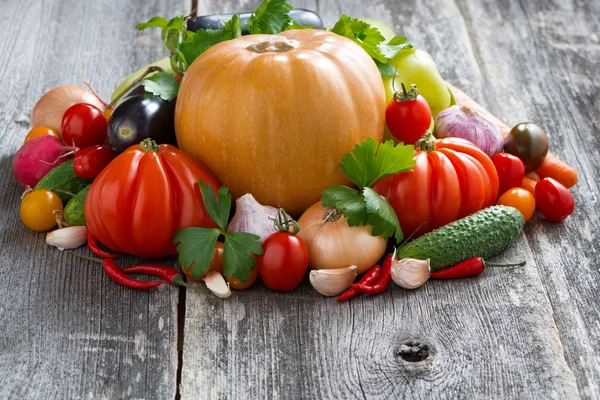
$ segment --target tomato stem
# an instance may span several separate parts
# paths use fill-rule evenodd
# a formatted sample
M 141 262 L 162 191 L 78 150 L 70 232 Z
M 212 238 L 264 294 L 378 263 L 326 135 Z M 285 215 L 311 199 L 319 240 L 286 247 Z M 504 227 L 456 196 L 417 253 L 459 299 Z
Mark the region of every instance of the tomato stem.
M 288 232 L 296 234 L 300 231 L 299 225 L 293 218 L 289 217 L 283 208 L 278 208 L 277 218 L 269 218 L 274 221 L 275 227 L 278 232 Z M 292 229 L 290 232 L 290 227 Z
M 435 142 L 431 131 L 427 130 L 425 134 L 420 138 L 416 141 L 414 145 L 416 149 L 419 149 L 428 152 L 435 150 Z
M 415 83 L 410 85 L 411 89 L 408 91 L 405 85 L 403 81 L 402 83 L 401 81 L 402 91 L 395 91 L 393 97 L 394 101 L 399 102 L 408 101 L 412 101 L 416 100 L 419 92 Z
M 150 138 L 146 138 L 140 142 L 141 149 L 145 152 L 147 152 L 152 151 L 157 152 L 160 150 L 160 146 L 156 144 L 156 142 Z

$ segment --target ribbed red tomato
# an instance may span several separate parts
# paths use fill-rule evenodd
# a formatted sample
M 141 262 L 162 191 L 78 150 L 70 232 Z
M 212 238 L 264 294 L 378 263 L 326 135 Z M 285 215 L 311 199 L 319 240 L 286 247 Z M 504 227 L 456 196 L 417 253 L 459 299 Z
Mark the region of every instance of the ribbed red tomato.
M 490 158 L 481 150 L 470 142 L 457 138 L 447 138 L 440 140 L 435 140 L 433 151 L 416 150 L 415 165 L 411 172 L 401 173 L 385 178 L 375 183 L 373 187 L 378 193 L 386 197 L 396 212 L 405 236 L 409 235 L 417 230 L 421 224 L 426 223 L 413 237 L 419 236 L 436 228 L 495 204 L 499 188 L 498 174 Z
M 93 183 L 86 198 L 84 211 L 87 225 L 93 235 L 110 249 L 146 258 L 157 258 L 176 254 L 176 246 L 171 240 L 176 230 L 186 227 L 217 227 L 205 210 L 199 187 L 199 178 L 216 189 L 221 186 L 209 169 L 189 155 L 170 145 L 157 145 L 147 138 L 141 144 L 132 146 L 112 161 L 100 174 Z

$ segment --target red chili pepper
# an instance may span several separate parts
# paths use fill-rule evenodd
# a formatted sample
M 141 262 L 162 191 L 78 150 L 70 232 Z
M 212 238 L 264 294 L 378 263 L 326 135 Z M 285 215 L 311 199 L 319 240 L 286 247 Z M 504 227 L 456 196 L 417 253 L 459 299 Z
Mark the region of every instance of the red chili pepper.
M 92 252 L 94 254 L 98 256 L 103 258 L 114 259 L 118 257 L 118 255 L 117 254 L 109 253 L 99 248 L 99 246 L 97 241 L 94 237 L 89 229 L 90 228 L 86 228 L 87 243 L 89 248 Z
M 379 265 L 375 265 L 368 270 L 361 278 L 357 283 L 369 286 L 376 282 L 379 278 L 381 273 L 381 268 Z M 348 300 L 362 293 L 359 289 L 352 287 L 335 299 L 339 302 L 343 301 Z
M 469 277 L 478 275 L 484 272 L 485 267 L 513 267 L 525 265 L 526 261 L 514 264 L 498 264 L 486 263 L 484 259 L 480 257 L 474 257 L 472 258 L 461 262 L 451 267 L 430 273 L 430 278 L 439 279 L 451 279 Z
M 185 282 L 183 275 L 176 270 L 170 267 L 151 264 L 141 264 L 121 270 L 126 274 L 138 273 L 156 276 L 162 278 L 172 285 L 175 286 L 182 286 L 200 293 L 205 294 L 206 293 L 191 286 Z
M 395 253 L 385 258 L 381 271 L 381 274 L 377 283 L 371 286 L 358 283 L 352 285 L 352 288 L 355 288 L 363 293 L 374 295 L 374 294 L 378 294 L 383 292 L 387 289 L 391 282 L 391 271 L 392 263 L 395 259 Z
M 103 261 L 103 267 L 106 274 L 112 279 L 116 282 L 120 284 L 129 288 L 141 290 L 145 290 L 153 288 L 162 284 L 166 281 L 164 280 L 149 282 L 141 281 L 133 279 L 126 275 L 117 265 L 113 259 L 108 258 Z

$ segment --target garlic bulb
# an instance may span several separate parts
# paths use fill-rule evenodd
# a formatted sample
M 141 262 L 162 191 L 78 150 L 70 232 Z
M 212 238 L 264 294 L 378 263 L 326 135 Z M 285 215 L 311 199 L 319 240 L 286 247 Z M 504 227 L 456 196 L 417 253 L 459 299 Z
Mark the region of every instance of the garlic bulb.
M 328 269 L 312 270 L 309 274 L 309 280 L 314 289 L 324 296 L 335 296 L 342 293 L 352 285 L 357 276 L 356 271 L 357 267 L 353 265 L 345 268 L 335 269 Z
M 231 293 L 229 285 L 225 280 L 223 276 L 220 272 L 216 271 L 212 271 L 207 274 L 205 278 L 203 279 L 208 289 L 216 296 L 220 298 L 227 298 L 231 296 Z
M 483 115 L 467 106 L 459 106 L 455 105 L 439 113 L 435 119 L 435 129 L 434 136 L 439 139 L 450 137 L 456 137 L 465 139 L 473 143 L 488 155 L 490 158 L 502 151 L 504 145 L 504 141 L 501 133 L 498 127 L 486 119 Z
M 67 249 L 73 249 L 79 247 L 87 242 L 86 232 L 87 226 L 71 226 L 68 227 L 57 229 L 46 234 L 46 243 L 62 250 Z
M 277 232 L 274 222 L 278 214 L 278 209 L 274 207 L 262 205 L 249 193 L 242 196 L 236 200 L 236 212 L 227 228 L 227 232 L 247 232 L 255 234 L 259 236 L 261 245 L 271 234 Z
M 405 258 L 400 260 L 395 259 L 392 264 L 391 275 L 394 282 L 401 287 L 408 289 L 414 289 L 419 287 L 425 283 L 428 280 L 430 272 L 430 260 L 421 260 L 409 258 Z

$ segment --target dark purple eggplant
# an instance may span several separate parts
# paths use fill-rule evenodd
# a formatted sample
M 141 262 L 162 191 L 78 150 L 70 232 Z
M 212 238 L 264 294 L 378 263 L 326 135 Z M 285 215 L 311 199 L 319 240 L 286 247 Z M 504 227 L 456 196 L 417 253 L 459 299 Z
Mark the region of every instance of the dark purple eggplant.
M 212 14 L 214 15 L 198 16 L 192 16 L 187 21 L 187 29 L 194 32 L 200 29 L 211 29 L 215 30 L 222 29 L 225 22 L 229 21 L 233 16 L 235 14 Z M 289 15 L 293 21 L 301 25 L 309 25 L 316 29 L 323 29 L 323 23 L 319 15 L 315 12 L 304 9 L 291 9 Z M 242 35 L 248 35 L 247 22 L 253 13 L 249 12 L 237 13 L 240 17 L 242 26 Z
M 176 145 L 174 126 L 175 99 L 171 101 L 166 101 L 146 91 L 140 86 L 135 88 L 124 97 L 115 108 L 109 120 L 108 127 L 108 144 L 116 154 L 120 154 L 129 147 L 140 142 L 146 138 L 151 138 L 158 144 L 169 144 Z

